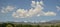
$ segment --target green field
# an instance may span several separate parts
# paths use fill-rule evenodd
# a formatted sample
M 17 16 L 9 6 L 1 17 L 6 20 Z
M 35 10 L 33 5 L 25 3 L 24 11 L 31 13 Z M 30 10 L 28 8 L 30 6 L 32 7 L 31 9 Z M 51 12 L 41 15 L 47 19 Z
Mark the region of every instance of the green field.
M 18 24 L 6 23 L 2 23 L 4 24 L 0 24 L 0 27 L 60 27 L 60 24 Z

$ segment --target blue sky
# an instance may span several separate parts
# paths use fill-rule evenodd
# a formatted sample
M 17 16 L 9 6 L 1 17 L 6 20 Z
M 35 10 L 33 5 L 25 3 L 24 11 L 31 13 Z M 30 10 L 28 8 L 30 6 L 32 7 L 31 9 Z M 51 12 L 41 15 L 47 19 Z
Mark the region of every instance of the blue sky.
M 59 3 L 60 3 L 60 1 L 59 0 L 0 0 L 0 21 L 3 21 L 4 22 L 4 21 L 18 21 L 19 23 L 20 21 L 30 21 L 31 22 L 31 21 L 37 21 L 37 22 L 40 22 L 40 21 L 60 20 L 60 9 L 59 9 L 59 11 L 58 11 L 58 8 L 56 6 L 58 6 L 60 8 L 60 4 Z M 41 4 L 41 8 L 37 8 L 37 10 L 35 10 L 36 12 L 33 12 L 33 10 L 30 12 L 31 8 L 33 8 L 31 5 L 31 3 L 33 5 L 35 4 L 36 5 L 37 2 L 38 2 L 38 4 L 37 5 L 39 5 L 39 2 L 41 2 L 42 1 L 43 4 L 40 3 Z M 37 14 L 34 13 L 38 12 L 39 15 L 38 16 L 36 16 Z M 43 11 L 39 13 L 39 10 L 38 9 L 40 9 L 40 11 Z M 25 12 L 27 10 L 29 11 L 27 13 Z M 35 6 L 34 8 L 38 7 L 38 6 Z M 12 16 L 12 13 L 13 15 L 16 15 L 16 16 Z M 28 16 L 25 15 L 25 14 L 28 14 Z M 20 16 L 20 14 L 22 15 L 22 17 Z M 39 14 L 42 13 L 43 15 Z M 23 14 L 26 16 L 23 16 Z M 43 9 L 41 9 L 43 7 Z M 20 11 L 21 13 L 19 13 Z M 24 14 L 23 12 L 25 12 Z M 30 15 L 32 16 L 30 17 Z M 32 2 L 32 1 L 34 1 Z M 7 8 L 9 8 L 7 9 Z M 16 11 L 18 11 L 16 12 Z M 18 13 L 18 15 L 17 14 Z M 51 13 L 53 13 L 51 14 Z M 18 16 L 16 17 L 16 16 Z M 34 2 L 35 2 L 35 3 Z M 43 5 L 43 6 L 42 5 Z M 19 10 L 18 10 L 19 9 Z M 37 10 L 38 10 L 38 11 Z M 21 13 L 22 13 L 22 14 Z M 30 14 L 31 13 L 31 14 Z M 23 18 L 22 18 L 23 17 Z

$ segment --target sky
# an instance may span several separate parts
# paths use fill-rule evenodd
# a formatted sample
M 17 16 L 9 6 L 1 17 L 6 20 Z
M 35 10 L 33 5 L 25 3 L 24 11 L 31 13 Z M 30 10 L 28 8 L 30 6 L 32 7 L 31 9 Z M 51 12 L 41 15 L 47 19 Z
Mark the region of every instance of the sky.
M 20 22 L 24 21 L 24 22 L 28 21 L 26 22 L 42 22 L 54 20 L 60 20 L 60 0 L 0 0 L 0 22 L 5 22 L 9 21 Z

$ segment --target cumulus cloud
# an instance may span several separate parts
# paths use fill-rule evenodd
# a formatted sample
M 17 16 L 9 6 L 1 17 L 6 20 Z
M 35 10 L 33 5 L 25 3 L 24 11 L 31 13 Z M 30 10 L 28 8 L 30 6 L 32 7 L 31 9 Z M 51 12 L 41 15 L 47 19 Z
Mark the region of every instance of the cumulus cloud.
M 43 14 L 46 16 L 56 16 L 56 13 L 54 12 L 48 12 L 50 11 L 46 12 Z
M 10 6 L 5 6 L 7 7 L 2 7 L 2 8 L 1 12 L 4 13 L 6 13 L 11 11 L 16 7 Z
M 39 16 L 56 16 L 56 13 L 54 12 L 49 11 L 47 12 L 42 11 L 38 14 L 36 15 Z
M 40 3 L 42 5 L 44 5 L 43 1 L 41 0 Z
M 32 8 L 29 10 L 19 9 L 15 12 L 14 12 L 12 16 L 17 17 L 21 17 L 21 18 L 34 16 L 35 15 L 39 13 L 40 13 L 40 10 L 41 12 L 43 8 L 40 4 L 40 2 L 38 2 L 32 1 L 32 5 L 31 3 Z
M 23 18 L 35 16 L 42 16 L 40 15 L 45 16 L 43 15 L 48 16 L 52 16 L 53 15 L 54 17 L 55 13 L 53 12 L 44 12 L 43 9 L 44 9 L 43 6 L 43 4 L 44 6 L 43 1 L 38 2 L 37 0 L 37 2 L 33 1 L 32 2 L 31 6 L 33 6 L 28 10 L 20 9 L 22 8 L 17 9 L 17 11 L 13 12 L 12 16 L 16 18 Z
M 59 10 L 60 12 L 60 7 L 58 6 L 56 6 L 58 12 Z

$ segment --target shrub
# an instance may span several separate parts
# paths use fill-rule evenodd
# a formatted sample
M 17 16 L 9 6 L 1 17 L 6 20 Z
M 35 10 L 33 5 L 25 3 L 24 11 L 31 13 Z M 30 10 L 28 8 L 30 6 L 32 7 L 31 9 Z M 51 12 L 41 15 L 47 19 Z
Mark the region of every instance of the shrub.
M 54 25 L 51 25 L 51 27 L 54 27 Z
M 5 26 L 7 27 L 14 27 L 10 24 L 9 24 L 7 25 Z
M 50 27 L 48 26 L 43 26 L 46 27 Z

